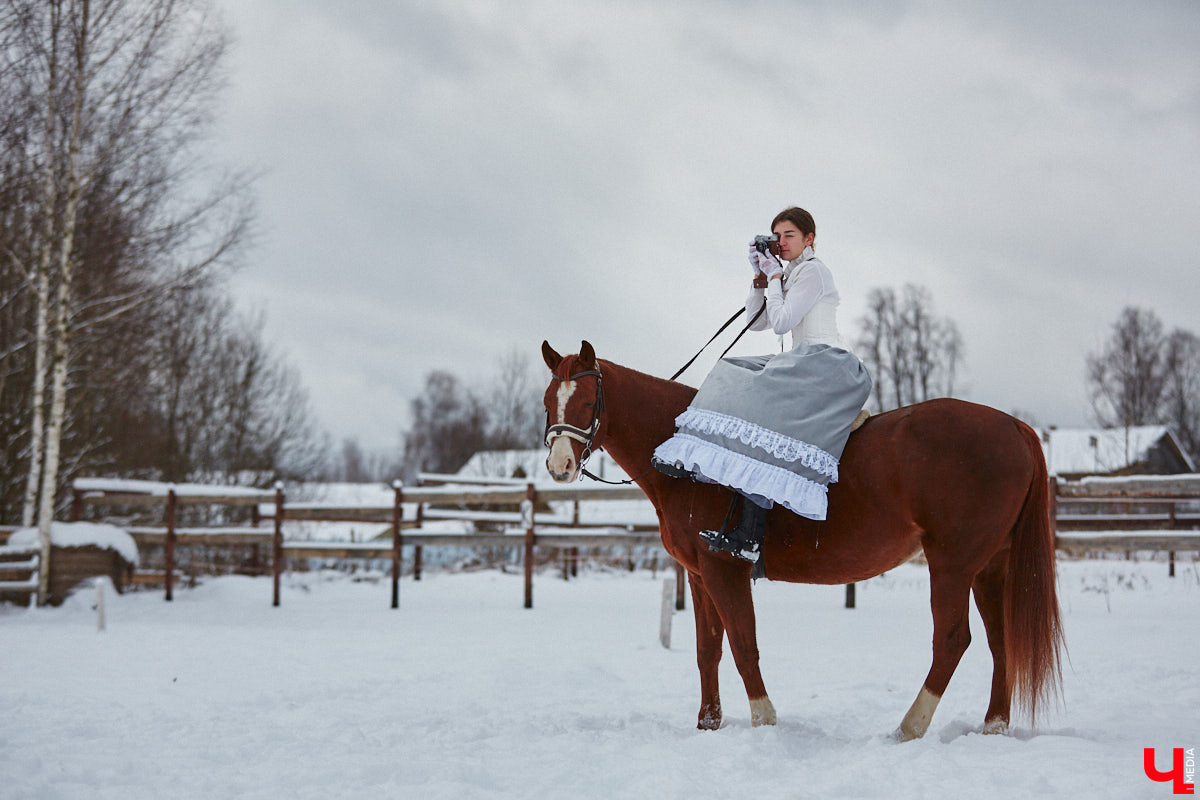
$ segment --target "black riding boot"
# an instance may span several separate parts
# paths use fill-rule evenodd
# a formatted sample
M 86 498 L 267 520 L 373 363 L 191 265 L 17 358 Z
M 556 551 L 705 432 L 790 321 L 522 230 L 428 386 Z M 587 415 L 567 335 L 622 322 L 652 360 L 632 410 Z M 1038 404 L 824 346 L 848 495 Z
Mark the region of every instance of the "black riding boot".
M 765 527 L 766 510 L 754 503 L 745 500 L 742 495 L 737 494 L 732 501 L 724 523 L 720 531 L 706 530 L 700 532 L 700 537 L 709 544 L 709 549 L 714 552 L 727 552 L 756 565 L 755 572 L 761 572 L 761 551 Z M 741 508 L 741 515 L 737 527 L 730 528 L 730 522 L 739 504 Z

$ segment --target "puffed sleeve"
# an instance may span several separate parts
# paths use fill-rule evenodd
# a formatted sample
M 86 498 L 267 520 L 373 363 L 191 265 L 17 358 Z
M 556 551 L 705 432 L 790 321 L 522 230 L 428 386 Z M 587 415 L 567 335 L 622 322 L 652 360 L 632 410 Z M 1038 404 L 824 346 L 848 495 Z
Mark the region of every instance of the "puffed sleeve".
M 768 322 L 771 329 L 778 335 L 783 335 L 795 328 L 816 303 L 826 292 L 826 277 L 816 263 L 810 261 L 793 275 L 786 292 L 782 288 L 782 281 L 776 280 L 770 281 L 766 290 L 766 310 L 764 317 Z

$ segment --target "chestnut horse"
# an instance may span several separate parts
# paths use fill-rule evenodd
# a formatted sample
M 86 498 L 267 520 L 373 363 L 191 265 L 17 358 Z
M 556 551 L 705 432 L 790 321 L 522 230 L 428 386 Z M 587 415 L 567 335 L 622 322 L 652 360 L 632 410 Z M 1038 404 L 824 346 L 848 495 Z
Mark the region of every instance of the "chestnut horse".
M 767 579 L 839 585 L 865 580 L 896 567 L 923 550 L 929 566 L 934 633 L 932 666 L 916 699 L 894 734 L 902 741 L 922 736 L 970 639 L 968 617 L 971 591 L 983 621 L 994 666 L 985 732 L 1007 731 L 1014 692 L 1033 718 L 1039 702 L 1059 691 L 1062 636 L 1055 584 L 1055 547 L 1049 522 L 1048 477 L 1038 436 L 1024 423 L 995 409 L 953 399 L 936 399 L 872 417 L 850 438 L 840 461 L 839 481 L 829 487 L 827 521 L 811 521 L 778 506 L 768 512 L 763 554 Z M 687 406 L 697 390 L 598 359 L 586 341 L 578 355 L 560 356 L 544 341 L 543 356 L 554 375 L 545 395 L 549 473 L 559 482 L 575 481 L 592 448 L 603 448 L 636 482 L 656 508 L 664 548 L 687 569 L 694 605 L 701 690 L 698 728 L 715 730 L 722 722 L 717 673 L 725 634 L 749 698 L 752 725 L 774 724 L 776 716 L 760 674 L 749 564 L 724 553 L 712 553 L 696 534 L 722 526 L 733 495 L 729 488 L 666 476 L 651 467 L 653 449 L 674 433 L 674 420 Z

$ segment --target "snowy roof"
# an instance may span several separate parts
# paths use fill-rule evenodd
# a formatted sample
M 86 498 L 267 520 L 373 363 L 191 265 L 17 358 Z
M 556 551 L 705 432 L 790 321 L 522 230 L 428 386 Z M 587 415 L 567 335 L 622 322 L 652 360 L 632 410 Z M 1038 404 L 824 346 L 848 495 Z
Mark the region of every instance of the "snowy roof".
M 1041 440 L 1050 474 L 1101 474 L 1115 472 L 1147 460 L 1150 449 L 1170 434 L 1167 426 L 1154 425 L 1101 429 L 1051 429 L 1041 431 Z
M 62 548 L 93 546 L 102 549 L 112 549 L 133 566 L 138 564 L 138 550 L 135 541 L 125 530 L 109 524 L 82 522 L 68 523 L 55 521 L 51 525 L 51 544 Z M 9 539 L 7 545 L 11 549 L 36 547 L 40 544 L 38 528 L 24 528 L 15 531 Z

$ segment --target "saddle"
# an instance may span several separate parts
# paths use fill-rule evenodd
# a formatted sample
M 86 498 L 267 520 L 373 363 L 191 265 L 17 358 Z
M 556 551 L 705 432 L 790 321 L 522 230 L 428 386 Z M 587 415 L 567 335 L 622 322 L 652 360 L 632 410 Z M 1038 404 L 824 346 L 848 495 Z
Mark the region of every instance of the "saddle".
M 864 407 L 857 415 L 850 428 L 850 433 L 853 433 L 865 423 L 871 412 Z

